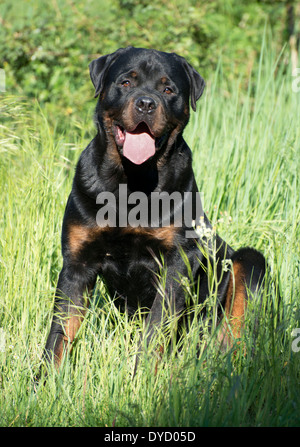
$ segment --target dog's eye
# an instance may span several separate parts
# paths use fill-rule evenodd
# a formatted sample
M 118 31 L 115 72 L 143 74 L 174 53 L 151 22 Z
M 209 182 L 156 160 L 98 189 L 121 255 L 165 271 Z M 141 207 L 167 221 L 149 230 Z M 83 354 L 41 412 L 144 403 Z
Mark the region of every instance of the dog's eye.
M 164 89 L 164 93 L 168 94 L 172 94 L 173 92 L 173 90 L 169 87 L 167 87 Z
M 129 80 L 126 80 L 121 83 L 123 87 L 130 87 L 131 84 Z

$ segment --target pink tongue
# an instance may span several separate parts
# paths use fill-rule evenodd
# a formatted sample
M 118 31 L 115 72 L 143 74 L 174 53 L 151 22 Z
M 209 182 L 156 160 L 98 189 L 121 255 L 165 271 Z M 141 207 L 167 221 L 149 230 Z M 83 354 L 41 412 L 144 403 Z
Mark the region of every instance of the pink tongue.
M 141 164 L 155 154 L 155 140 L 152 136 L 145 132 L 143 133 L 134 133 L 126 132 L 125 139 L 123 147 L 123 155 L 127 158 L 132 162 L 138 165 Z

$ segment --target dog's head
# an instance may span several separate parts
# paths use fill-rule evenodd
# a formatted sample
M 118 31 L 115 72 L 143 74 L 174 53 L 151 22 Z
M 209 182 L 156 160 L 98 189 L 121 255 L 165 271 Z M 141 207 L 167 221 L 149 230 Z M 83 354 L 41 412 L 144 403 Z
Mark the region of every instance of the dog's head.
M 189 65 L 185 59 L 174 53 L 167 53 L 139 48 L 128 47 L 92 61 L 90 65 L 90 75 L 95 88 L 95 97 L 100 96 L 96 111 L 96 120 L 104 127 L 108 140 L 116 146 L 118 153 L 137 165 L 141 164 L 161 151 L 161 149 L 173 143 L 177 135 L 183 130 L 189 119 L 189 103 L 195 111 L 197 101 L 202 94 L 205 85 L 201 76 Z

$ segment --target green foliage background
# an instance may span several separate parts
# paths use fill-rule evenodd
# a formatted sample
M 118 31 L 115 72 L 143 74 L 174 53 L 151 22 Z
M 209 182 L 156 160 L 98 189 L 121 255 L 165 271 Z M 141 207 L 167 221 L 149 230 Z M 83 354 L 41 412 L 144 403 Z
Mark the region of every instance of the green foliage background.
M 81 108 L 83 103 L 82 99 L 90 96 L 90 86 L 88 82 L 87 69 L 89 62 L 94 58 L 128 45 L 154 48 L 164 51 L 176 52 L 185 57 L 207 80 L 215 69 L 221 55 L 226 76 L 230 79 L 244 74 L 249 75 L 255 60 L 259 56 L 265 25 L 267 25 L 274 48 L 278 53 L 286 41 L 287 32 L 286 2 L 282 1 L 232 0 L 105 0 L 91 1 L 53 0 L 48 2 L 33 0 L 17 2 L 6 0 L 0 4 L 0 68 L 5 68 L 7 79 L 7 89 L 19 94 L 77 109 Z

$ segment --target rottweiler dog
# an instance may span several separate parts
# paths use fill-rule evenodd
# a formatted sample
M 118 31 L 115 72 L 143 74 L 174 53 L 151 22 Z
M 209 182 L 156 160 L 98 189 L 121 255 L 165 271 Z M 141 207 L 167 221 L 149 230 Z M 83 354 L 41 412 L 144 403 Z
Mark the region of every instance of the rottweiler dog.
M 93 291 L 98 276 L 104 281 L 110 294 L 115 298 L 115 303 L 132 315 L 141 307 L 147 309 L 145 338 L 149 341 L 155 330 L 163 325 L 171 315 L 180 317 L 186 309 L 186 296 L 183 279 L 188 277 L 197 291 L 198 302 L 203 303 L 211 292 L 217 295 L 217 312 L 223 324 L 222 341 L 227 344 L 235 337 L 239 337 L 248 300 L 258 296 L 263 286 L 266 268 L 265 257 L 253 248 L 243 248 L 235 251 L 215 233 L 207 217 L 203 212 L 193 171 L 191 151 L 183 138 L 183 131 L 189 120 L 190 107 L 196 111 L 196 102 L 202 95 L 205 84 L 199 73 L 183 58 L 175 54 L 140 48 L 126 47 L 92 61 L 89 66 L 91 79 L 95 88 L 95 97 L 99 96 L 95 112 L 96 135 L 81 155 L 77 165 L 71 192 L 66 206 L 62 229 L 62 245 L 63 265 L 57 285 L 53 320 L 44 353 L 45 358 L 59 365 L 64 351 L 69 351 L 87 308 L 86 296 Z M 165 273 L 163 289 L 158 286 L 157 276 L 163 263 Z M 211 272 L 217 279 L 212 287 Z

